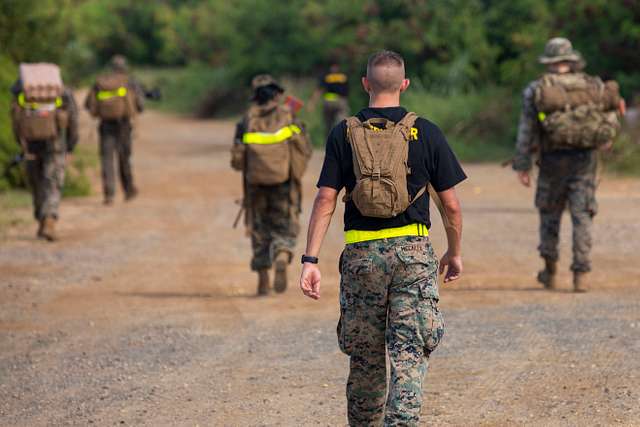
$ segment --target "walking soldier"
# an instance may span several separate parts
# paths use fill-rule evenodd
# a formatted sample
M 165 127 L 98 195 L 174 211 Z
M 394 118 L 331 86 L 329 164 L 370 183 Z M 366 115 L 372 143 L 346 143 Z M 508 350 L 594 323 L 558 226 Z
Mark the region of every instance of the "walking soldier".
M 467 178 L 442 133 L 436 125 L 400 107 L 400 95 L 409 86 L 402 57 L 394 52 L 384 51 L 370 56 L 363 85 L 370 97 L 369 107 L 334 127 L 328 138 L 324 163 L 318 183 L 319 188 L 311 216 L 300 284 L 303 294 L 315 299 L 320 297 L 320 271 L 317 264 L 320 248 L 336 206 L 338 193 L 346 187 L 344 223 L 346 245 L 340 259 L 340 319 L 337 330 L 340 349 L 351 358 L 347 386 L 349 425 L 418 425 L 422 401 L 422 388 L 430 354 L 435 350 L 444 334 L 444 321 L 439 309 L 438 274 L 446 269 L 445 282 L 457 279 L 463 270 L 460 250 L 461 214 L 454 186 Z M 430 218 L 427 186 L 432 186 L 443 203 L 447 218 L 449 247 L 439 264 L 429 239 Z M 391 377 L 387 388 L 385 350 L 388 350 Z

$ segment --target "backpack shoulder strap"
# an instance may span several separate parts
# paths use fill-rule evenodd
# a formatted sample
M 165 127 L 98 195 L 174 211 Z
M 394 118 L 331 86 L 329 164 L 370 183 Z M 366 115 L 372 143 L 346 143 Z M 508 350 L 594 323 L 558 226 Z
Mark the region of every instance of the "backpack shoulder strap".
M 396 125 L 396 130 L 400 132 L 403 136 L 405 140 L 409 141 L 411 134 L 411 130 L 414 126 L 416 121 L 418 117 L 416 113 L 412 112 L 408 112 Z

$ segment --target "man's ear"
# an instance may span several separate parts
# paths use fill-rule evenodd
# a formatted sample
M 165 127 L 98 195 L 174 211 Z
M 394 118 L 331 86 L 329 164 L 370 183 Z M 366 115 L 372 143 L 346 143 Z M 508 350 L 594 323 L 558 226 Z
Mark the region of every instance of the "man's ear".
M 371 93 L 371 89 L 370 84 L 367 78 L 368 77 L 362 77 L 361 80 L 362 85 L 366 93 Z
M 400 87 L 400 92 L 402 93 L 407 90 L 410 85 L 410 79 L 404 79 Z

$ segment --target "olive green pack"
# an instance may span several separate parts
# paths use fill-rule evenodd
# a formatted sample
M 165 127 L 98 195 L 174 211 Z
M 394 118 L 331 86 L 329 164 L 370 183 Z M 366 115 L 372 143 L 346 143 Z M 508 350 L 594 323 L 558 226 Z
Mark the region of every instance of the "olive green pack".
M 564 149 L 568 148 L 589 149 L 598 147 L 613 141 L 620 129 L 620 118 L 617 110 L 620 101 L 619 88 L 616 82 L 608 82 L 604 83 L 601 79 L 581 73 L 570 73 L 568 74 L 546 74 L 540 79 L 535 91 L 535 104 L 538 111 L 538 119 L 545 134 L 548 145 L 547 149 Z
M 424 193 L 426 189 L 422 188 L 412 200 L 407 189 L 407 176 L 412 173 L 408 165 L 409 142 L 411 137 L 411 130 L 417 118 L 415 113 L 409 112 L 400 122 L 395 123 L 386 119 L 376 118 L 362 122 L 356 117 L 347 118 L 347 138 L 352 150 L 354 171 L 356 178 L 356 184 L 353 190 L 345 196 L 345 201 L 352 200 L 362 215 L 370 217 L 383 218 L 391 218 L 403 213 L 414 201 Z

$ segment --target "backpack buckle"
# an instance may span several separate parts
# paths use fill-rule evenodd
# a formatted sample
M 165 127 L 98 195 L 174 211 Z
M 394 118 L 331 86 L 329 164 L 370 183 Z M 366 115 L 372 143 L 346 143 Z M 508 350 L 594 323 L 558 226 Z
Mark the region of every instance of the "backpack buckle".
M 371 179 L 375 181 L 379 181 L 381 177 L 381 174 L 380 169 L 378 169 L 372 173 L 371 178 Z

